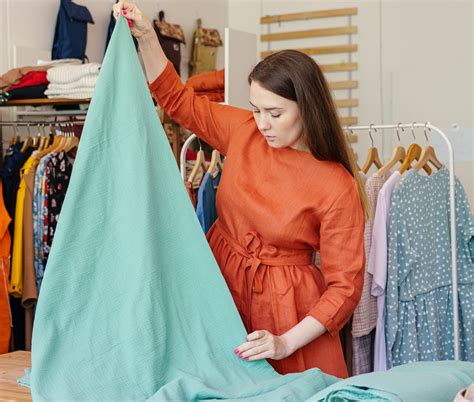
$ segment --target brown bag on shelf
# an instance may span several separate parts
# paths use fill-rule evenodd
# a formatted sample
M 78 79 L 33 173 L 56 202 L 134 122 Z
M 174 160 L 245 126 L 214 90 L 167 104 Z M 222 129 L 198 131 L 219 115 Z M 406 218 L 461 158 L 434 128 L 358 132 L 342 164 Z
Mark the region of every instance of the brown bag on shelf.
M 181 43 L 185 44 L 185 38 L 184 33 L 180 25 L 168 23 L 164 18 L 164 11 L 159 11 L 159 20 L 154 20 L 154 29 L 165 54 L 172 63 L 178 74 L 180 74 L 181 52 Z
M 197 27 L 193 37 L 191 59 L 189 64 L 190 68 L 189 72 L 189 76 L 191 76 L 204 72 L 216 70 L 217 51 L 219 46 L 222 46 L 222 41 L 218 30 L 214 29 L 206 29 L 201 27 L 202 23 L 201 19 L 197 19 Z

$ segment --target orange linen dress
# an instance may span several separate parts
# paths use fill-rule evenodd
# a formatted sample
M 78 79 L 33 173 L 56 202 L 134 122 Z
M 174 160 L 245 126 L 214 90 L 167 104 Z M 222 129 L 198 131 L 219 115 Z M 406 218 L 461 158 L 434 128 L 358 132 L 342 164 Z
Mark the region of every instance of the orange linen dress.
M 207 234 L 208 240 L 248 332 L 265 329 L 276 335 L 281 335 L 309 315 L 320 321 L 328 331 L 284 360 L 268 360 L 277 372 L 284 374 L 314 368 L 342 378 L 348 377 L 338 333 L 350 317 L 359 300 L 363 284 L 364 266 L 364 217 L 355 181 L 340 163 L 317 160 L 309 153 L 288 148 L 275 149 L 270 147 L 258 129 L 250 111 L 216 103 L 195 94 L 193 89 L 182 84 L 171 63 L 150 86 L 153 96 L 171 118 L 197 135 L 226 156 L 225 164 L 217 196 L 218 219 Z M 320 268 L 312 264 L 313 251 L 320 251 Z

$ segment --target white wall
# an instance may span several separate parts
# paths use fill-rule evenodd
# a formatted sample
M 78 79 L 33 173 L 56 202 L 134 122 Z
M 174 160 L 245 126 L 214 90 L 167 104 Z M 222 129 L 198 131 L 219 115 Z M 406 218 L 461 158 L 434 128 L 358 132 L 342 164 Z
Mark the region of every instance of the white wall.
M 185 31 L 187 46 L 183 47 L 182 74 L 186 79 L 192 34 L 196 19 L 202 17 L 204 26 L 219 29 L 222 35 L 227 25 L 235 29 L 256 33 L 261 33 L 260 16 L 292 12 L 344 7 L 358 7 L 359 14 L 351 19 L 359 28 L 359 33 L 353 37 L 360 50 L 354 58 L 359 64 L 359 69 L 352 77 L 359 80 L 359 88 L 353 93 L 359 100 L 359 107 L 352 110 L 361 123 L 382 122 L 386 123 L 430 120 L 434 124 L 446 130 L 453 140 L 458 161 L 456 165 L 457 173 L 468 191 L 472 205 L 474 205 L 474 132 L 473 128 L 474 104 L 474 67 L 473 34 L 474 8 L 472 0 L 368 0 L 364 1 L 274 0 L 169 0 L 158 1 L 136 0 L 148 17 L 156 18 L 159 9 L 164 9 L 169 22 L 179 23 Z M 51 49 L 59 0 L 0 0 L 0 70 L 5 71 L 12 66 L 7 44 Z M 112 0 L 77 0 L 77 4 L 88 6 L 96 23 L 90 26 L 87 53 L 91 61 L 101 61 L 103 53 Z M 342 42 L 346 38 L 318 38 L 274 43 L 273 48 L 315 46 Z M 272 32 L 324 27 L 329 21 L 322 19 L 272 25 Z M 387 156 L 396 140 L 395 134 L 387 134 L 381 139 L 376 139 L 376 145 L 383 149 Z M 367 135 L 361 133 L 356 148 L 362 159 L 370 142 Z M 343 55 L 316 57 L 322 63 L 342 61 L 348 58 Z M 432 138 L 442 158 L 444 153 L 438 139 Z M 224 51 L 220 48 L 217 67 L 222 67 Z M 343 79 L 341 73 L 332 73 L 332 80 Z M 453 122 L 461 128 L 457 132 L 451 129 Z M 341 26 L 348 20 L 340 17 Z M 340 98 L 344 97 L 344 90 L 337 94 Z M 419 141 L 423 144 L 422 132 Z M 13 22 L 22 21 L 21 25 Z
M 17 45 L 50 50 L 52 46 L 56 18 L 60 0 L 1 0 L 0 5 L 0 17 L 2 38 L 8 38 L 0 43 L 2 54 L 1 67 L 3 72 L 7 68 L 12 66 L 13 60 L 6 60 L 3 53 L 7 51 L 5 47 Z M 182 49 L 183 55 L 183 71 L 187 74 L 187 63 L 191 49 L 192 34 L 196 26 L 195 22 L 197 18 L 202 18 L 204 27 L 214 28 L 218 29 L 222 36 L 228 23 L 228 1 L 212 0 L 202 0 L 198 1 L 186 0 L 165 0 L 161 1 L 138 0 L 134 1 L 150 19 L 157 18 L 159 10 L 164 9 L 166 19 L 170 22 L 180 24 L 184 30 L 187 43 Z M 86 6 L 92 14 L 95 24 L 88 24 L 88 40 L 86 52 L 91 61 L 99 62 L 103 59 L 107 29 L 114 0 L 76 0 L 77 4 Z M 223 67 L 223 52 L 220 48 L 218 61 L 219 67 Z M 22 21 L 21 25 L 13 22 Z
M 359 82 L 359 88 L 353 92 L 353 96 L 359 99 L 359 107 L 352 110 L 359 119 L 359 124 L 428 121 L 443 129 L 453 141 L 457 160 L 455 169 L 469 194 L 471 205 L 474 205 L 474 135 L 473 124 L 474 70 L 473 29 L 474 13 L 472 0 L 421 0 L 415 1 L 407 0 L 349 1 L 261 0 L 257 3 L 246 0 L 229 0 L 229 23 L 232 28 L 250 31 L 256 22 L 253 32 L 268 33 L 268 26 L 259 26 L 260 16 L 348 7 L 358 7 L 358 15 L 352 18 L 352 23 L 358 26 L 359 31 L 352 41 L 360 46 L 353 60 L 359 62 L 359 70 L 352 74 Z M 347 16 L 334 19 L 322 19 L 271 24 L 271 32 L 313 29 L 347 24 Z M 347 43 L 347 37 L 334 37 L 272 42 L 269 49 L 298 48 Z M 397 141 L 395 133 L 387 133 L 374 141 L 386 158 Z M 354 147 L 363 161 L 370 142 L 367 133 L 359 133 L 359 143 Z M 319 63 L 347 61 L 347 55 L 314 56 Z M 434 134 L 431 139 L 442 161 L 447 162 L 444 144 Z M 331 73 L 330 80 L 348 79 L 341 73 Z M 424 145 L 423 130 L 417 132 L 417 141 Z M 345 91 L 335 91 L 336 98 L 345 98 Z M 408 131 L 403 142 L 406 146 L 412 141 Z M 451 130 L 454 123 L 459 126 L 459 130 Z M 267 50 L 269 45 L 263 43 L 262 50 Z

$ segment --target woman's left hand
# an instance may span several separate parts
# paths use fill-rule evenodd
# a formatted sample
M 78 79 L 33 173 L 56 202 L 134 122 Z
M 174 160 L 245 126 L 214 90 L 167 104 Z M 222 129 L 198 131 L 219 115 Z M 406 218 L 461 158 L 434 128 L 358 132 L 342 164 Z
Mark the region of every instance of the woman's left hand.
M 281 336 L 274 335 L 266 330 L 259 330 L 249 334 L 247 337 L 247 342 L 241 345 L 233 351 L 239 356 L 239 357 L 249 361 L 268 359 L 280 360 L 287 357 L 293 353 L 287 340 Z

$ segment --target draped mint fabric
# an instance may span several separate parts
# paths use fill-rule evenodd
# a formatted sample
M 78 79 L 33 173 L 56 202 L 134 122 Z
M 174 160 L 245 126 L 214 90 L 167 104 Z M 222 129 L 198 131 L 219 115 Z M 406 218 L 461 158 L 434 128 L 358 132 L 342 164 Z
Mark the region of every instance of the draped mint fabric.
M 236 398 L 248 397 L 295 400 L 305 399 L 337 380 L 315 369 L 300 375 L 279 376 L 266 361 L 252 363 L 238 359 L 233 350 L 245 341 L 246 333 L 229 291 L 212 254 L 186 192 L 168 142 L 158 119 L 127 25 L 121 18 L 118 23 L 108 48 L 89 110 L 66 198 L 61 213 L 45 273 L 37 308 L 32 345 L 32 392 L 35 399 L 136 400 L 155 399 Z
M 89 110 L 67 195 L 62 209 L 38 301 L 33 335 L 31 384 L 33 400 L 172 400 L 229 399 L 294 401 L 330 399 L 336 390 L 327 387 L 335 383 L 348 386 L 340 392 L 349 392 L 349 397 L 365 395 L 371 400 L 399 400 L 396 393 L 407 388 L 407 377 L 400 376 L 398 385 L 381 375 L 371 383 L 368 376 L 361 388 L 350 382 L 341 382 L 315 368 L 299 374 L 278 375 L 266 361 L 250 362 L 239 360 L 232 350 L 244 341 L 246 333 L 228 289 L 210 250 L 184 187 L 169 145 L 159 121 L 126 23 L 120 17 L 108 48 Z M 431 388 L 432 400 L 437 400 L 436 384 L 425 379 L 416 383 L 416 390 Z M 465 379 L 450 385 L 453 395 L 469 382 Z M 453 363 L 450 373 L 462 369 Z M 409 370 L 408 377 L 415 381 L 416 377 Z

